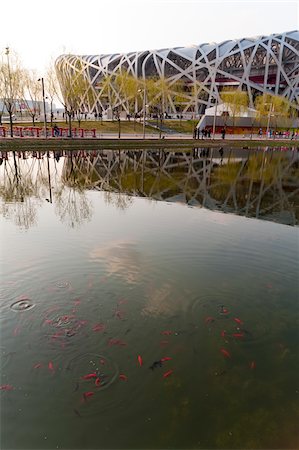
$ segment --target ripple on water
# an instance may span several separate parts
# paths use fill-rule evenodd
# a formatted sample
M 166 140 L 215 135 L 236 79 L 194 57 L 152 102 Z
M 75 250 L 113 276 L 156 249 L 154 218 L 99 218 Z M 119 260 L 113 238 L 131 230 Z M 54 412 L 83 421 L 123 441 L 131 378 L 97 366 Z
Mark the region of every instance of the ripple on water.
M 65 280 L 60 280 L 55 282 L 55 286 L 60 289 L 66 289 L 70 287 L 70 282 Z
M 105 355 L 96 353 L 84 353 L 71 358 L 67 364 L 66 369 L 71 375 L 73 385 L 74 411 L 77 415 L 86 416 L 95 415 L 102 411 L 116 407 L 117 399 L 110 396 L 102 397 L 102 392 L 110 388 L 118 380 L 119 372 L 118 365 L 110 358 Z
M 230 341 L 235 341 L 241 343 L 252 343 L 260 344 L 267 341 L 271 338 L 273 331 L 264 319 L 258 315 L 254 315 L 253 305 L 247 306 L 242 304 L 238 304 L 233 298 L 230 298 L 231 292 L 224 290 L 220 291 L 215 290 L 209 294 L 202 294 L 191 297 L 185 316 L 185 321 L 190 324 L 191 323 L 200 327 L 207 328 L 210 334 L 224 338 Z
M 31 299 L 27 298 L 25 298 L 18 300 L 11 304 L 10 308 L 15 311 L 23 311 L 32 309 L 35 306 Z

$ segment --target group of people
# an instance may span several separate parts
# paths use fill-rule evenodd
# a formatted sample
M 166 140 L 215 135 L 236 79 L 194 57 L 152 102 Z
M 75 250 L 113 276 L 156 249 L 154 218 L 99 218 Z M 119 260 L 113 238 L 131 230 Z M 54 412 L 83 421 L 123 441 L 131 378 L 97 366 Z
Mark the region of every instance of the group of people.
M 211 138 L 211 132 L 212 132 L 211 128 L 205 128 L 201 129 L 196 127 L 194 130 L 193 137 L 195 139 L 200 139 L 201 136 L 201 139 L 207 138 Z M 222 139 L 225 139 L 226 131 L 224 127 L 221 129 L 221 133 Z
M 202 139 L 207 138 L 211 138 L 211 129 L 209 128 L 205 128 L 201 129 L 196 127 L 194 130 L 194 134 L 193 135 L 194 139 L 200 139 L 200 136 Z

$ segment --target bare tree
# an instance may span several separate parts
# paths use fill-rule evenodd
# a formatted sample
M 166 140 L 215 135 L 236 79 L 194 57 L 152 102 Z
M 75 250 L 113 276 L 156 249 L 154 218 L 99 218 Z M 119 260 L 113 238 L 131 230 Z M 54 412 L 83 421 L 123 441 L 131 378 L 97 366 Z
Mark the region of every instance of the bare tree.
M 35 126 L 35 120 L 37 116 L 41 113 L 40 107 L 42 99 L 42 95 L 40 83 L 38 80 L 38 77 L 35 71 L 24 70 L 23 75 L 23 82 L 21 86 L 20 96 L 21 95 L 22 102 L 25 106 L 28 113 L 32 119 L 33 126 Z
M 2 94 L 4 105 L 9 115 L 10 121 L 10 134 L 13 138 L 13 116 L 16 111 L 16 106 L 17 102 L 20 98 L 21 86 L 22 85 L 23 73 L 18 57 L 14 51 L 11 57 L 9 48 L 7 47 L 5 52 L 6 62 L 4 58 L 0 69 L 0 91 Z

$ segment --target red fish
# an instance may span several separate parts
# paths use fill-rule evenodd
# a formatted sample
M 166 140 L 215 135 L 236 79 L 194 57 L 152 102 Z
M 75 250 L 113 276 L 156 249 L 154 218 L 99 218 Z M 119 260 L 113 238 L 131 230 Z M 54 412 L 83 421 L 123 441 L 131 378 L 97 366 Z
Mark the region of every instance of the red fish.
M 120 374 L 119 377 L 119 379 L 124 381 L 128 381 L 128 377 L 126 375 L 122 374 Z
M 100 364 L 105 365 L 106 362 L 105 359 L 101 358 L 100 360 Z
M 126 304 L 128 303 L 128 301 L 124 299 L 123 299 L 119 300 L 119 302 L 117 304 L 117 305 Z
M 170 370 L 166 372 L 163 374 L 164 379 L 165 378 L 169 376 L 173 373 L 173 370 Z
M 86 400 L 88 398 L 93 396 L 94 394 L 94 392 L 90 391 L 86 391 L 88 392 L 84 392 L 83 395 L 83 399 Z
M 255 361 L 251 361 L 249 366 L 251 370 L 252 369 L 255 369 L 256 367 L 256 362 Z
M 228 309 L 224 308 L 223 308 L 221 312 L 224 314 L 227 314 L 229 312 Z
M 116 309 L 114 313 L 114 316 L 121 320 L 123 320 L 125 315 L 124 311 L 122 311 L 118 309 Z
M 242 320 L 238 318 L 237 318 L 232 319 L 239 324 L 242 325 L 243 323 L 243 321 Z
M 164 330 L 166 331 L 162 331 L 161 334 L 164 335 L 171 335 L 172 333 L 172 331 L 170 330 Z
M 172 359 L 171 357 L 163 357 L 163 359 L 162 357 L 160 361 L 163 362 L 168 361 Z
M 127 345 L 126 342 L 122 341 L 118 339 L 111 339 L 108 341 L 108 345 L 116 345 L 125 346 Z
M 86 375 L 85 375 L 81 377 L 82 379 L 87 380 L 94 378 L 97 378 L 97 375 L 95 373 L 91 373 Z
M 74 303 L 76 306 L 80 304 L 82 302 L 78 299 L 77 299 L 73 301 L 75 302 Z
M 20 333 L 21 326 L 20 328 L 20 326 L 16 326 L 13 332 L 13 335 L 16 336 Z
M 141 356 L 139 354 L 137 358 L 138 360 L 138 361 L 140 368 L 143 364 L 143 361 Z
M 2 385 L 0 386 L 0 390 L 8 391 L 13 390 L 13 386 L 8 384 L 4 385 Z
M 56 339 L 62 337 L 62 336 L 64 333 L 63 331 L 60 331 L 56 332 L 53 336 L 52 334 L 51 339 Z
M 210 316 L 206 318 L 205 321 L 206 324 L 212 323 L 216 320 L 212 317 Z
M 36 369 L 41 368 L 43 365 L 40 363 L 38 363 L 34 365 L 33 368 Z
M 95 383 L 96 386 L 100 386 L 101 381 L 100 378 L 96 378 Z
M 243 338 L 244 336 L 244 334 L 242 333 L 233 333 L 232 336 L 236 338 Z
M 104 331 L 106 327 L 105 324 L 101 323 L 97 323 L 99 324 L 94 325 L 92 329 L 92 330 L 96 332 L 100 332 Z
M 222 338 L 226 337 L 226 330 L 222 330 L 221 333 L 221 337 L 224 337 Z
M 44 324 L 52 324 L 53 320 L 51 319 L 45 319 L 43 323 Z
M 54 371 L 54 367 L 52 362 L 51 360 L 48 364 L 48 366 L 49 370 Z
M 221 351 L 224 356 L 224 357 L 228 358 L 231 358 L 231 356 L 230 352 L 225 349 L 222 348 Z

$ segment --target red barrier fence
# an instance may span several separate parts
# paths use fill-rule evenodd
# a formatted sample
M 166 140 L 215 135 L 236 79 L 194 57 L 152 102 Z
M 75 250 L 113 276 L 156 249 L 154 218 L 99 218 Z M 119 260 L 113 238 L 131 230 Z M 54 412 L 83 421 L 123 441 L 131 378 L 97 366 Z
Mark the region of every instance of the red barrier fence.
M 41 127 L 35 127 L 13 126 L 13 136 L 20 137 L 45 137 L 45 129 Z M 72 137 L 84 138 L 89 137 L 96 138 L 96 129 L 71 128 Z M 58 128 L 51 127 L 53 128 L 47 128 L 47 136 L 56 137 L 69 137 L 69 128 L 56 127 Z M 0 137 L 4 137 L 9 136 L 9 129 L 1 125 L 0 130 Z

